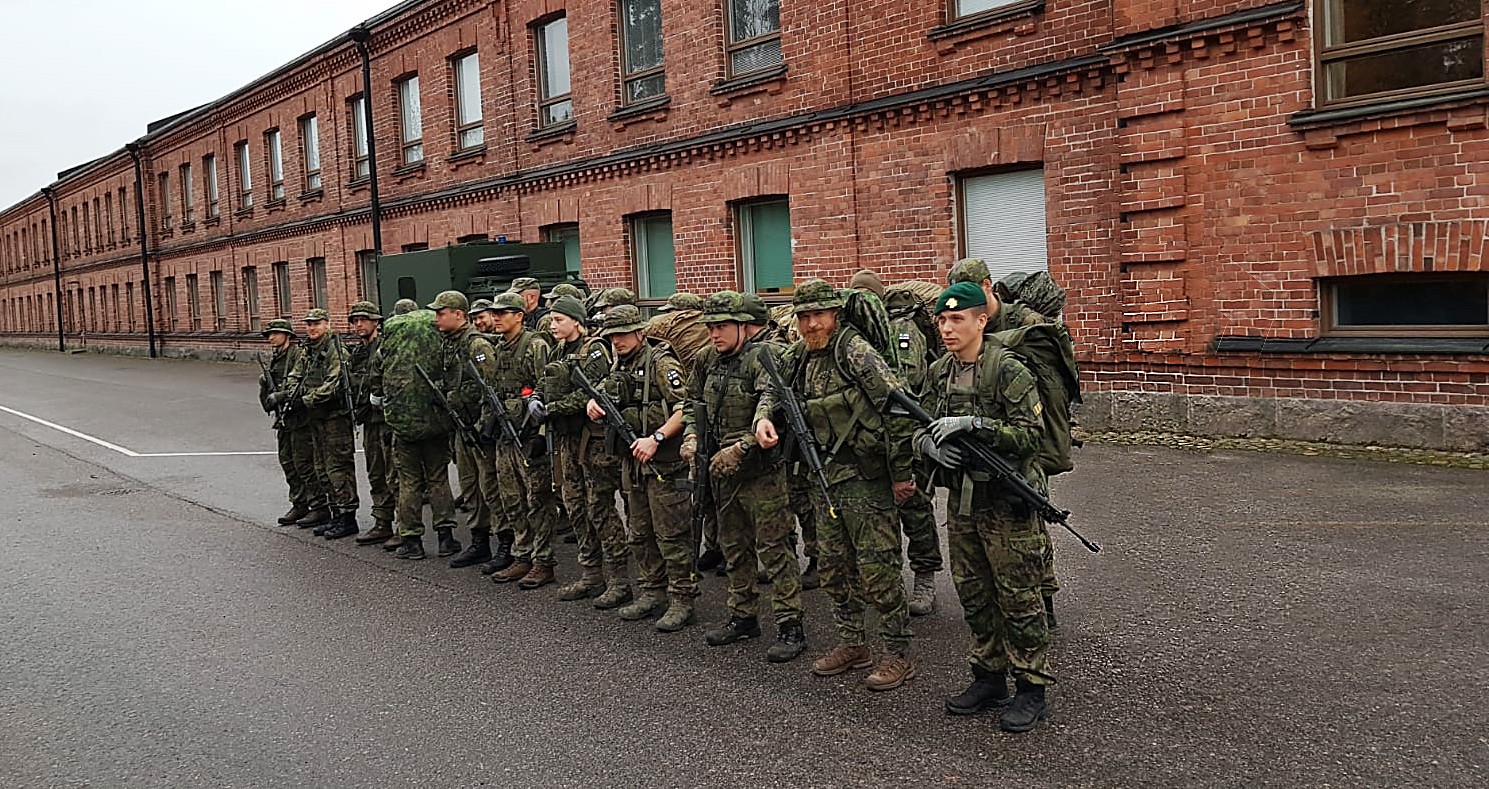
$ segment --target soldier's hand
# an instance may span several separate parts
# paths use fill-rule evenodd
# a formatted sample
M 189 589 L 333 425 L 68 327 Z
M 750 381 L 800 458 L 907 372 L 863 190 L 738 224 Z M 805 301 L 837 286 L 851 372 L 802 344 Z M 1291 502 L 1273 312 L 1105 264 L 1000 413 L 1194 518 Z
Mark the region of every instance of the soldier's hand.
M 545 404 L 535 396 L 527 399 L 527 409 L 532 420 L 538 424 L 544 424 L 548 415 L 548 411 Z
M 658 442 L 650 436 L 646 436 L 637 439 L 630 447 L 634 458 L 641 463 L 647 463 L 655 456 L 658 446 Z
M 278 409 L 288 398 L 288 392 L 279 391 L 271 393 L 265 398 L 264 404 L 266 413 Z
M 965 460 L 965 456 L 960 447 L 953 444 L 938 444 L 929 433 L 920 438 L 917 448 L 924 458 L 949 469 L 956 469 L 961 468 Z
M 746 448 L 742 442 L 737 442 L 722 449 L 712 457 L 710 471 L 715 478 L 726 478 L 735 474 L 739 469 L 746 453 Z
M 894 500 L 897 505 L 902 504 L 909 500 L 916 493 L 916 483 L 912 480 L 893 483 L 892 489 Z
M 696 458 L 698 442 L 696 434 L 688 434 L 683 439 L 680 446 L 680 454 L 683 460 L 690 464 L 693 463 Z
M 591 399 L 586 403 L 586 414 L 593 422 L 601 422 L 604 418 L 605 414 L 602 408 L 597 404 L 595 400 Z
M 930 433 L 936 444 L 944 444 L 950 436 L 973 430 L 973 421 L 975 417 L 964 415 L 962 416 L 951 416 L 939 418 L 930 424 Z
M 779 442 L 779 437 L 773 422 L 767 417 L 760 420 L 756 423 L 755 432 L 756 442 L 764 449 L 773 449 Z

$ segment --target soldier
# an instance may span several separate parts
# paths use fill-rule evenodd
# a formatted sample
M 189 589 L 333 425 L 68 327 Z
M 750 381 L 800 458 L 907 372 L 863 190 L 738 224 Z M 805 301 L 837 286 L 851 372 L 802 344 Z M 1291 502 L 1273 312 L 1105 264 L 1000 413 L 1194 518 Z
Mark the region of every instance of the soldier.
M 539 494 L 555 509 L 555 536 L 568 544 L 577 543 L 577 534 L 573 524 L 583 519 L 584 515 L 582 511 L 571 518 L 560 494 L 562 473 L 561 456 L 552 451 L 553 442 L 548 440 L 549 452 L 536 463 L 541 467 L 548 469 L 546 494 Z M 553 314 L 551 310 L 552 303 L 560 297 L 569 296 L 582 303 L 585 294 L 576 286 L 568 283 L 559 283 L 543 296 L 548 305 L 541 310 L 541 315 L 534 323 L 537 331 L 551 350 L 557 347 L 558 343 L 550 328 Z M 540 486 L 546 483 L 536 474 L 533 481 Z M 543 431 L 546 438 L 550 438 L 551 429 L 544 426 Z
M 778 453 L 759 445 L 753 432 L 756 423 L 767 418 L 776 403 L 760 355 L 778 351 L 765 340 L 769 313 L 762 302 L 733 291 L 720 291 L 706 299 L 704 321 L 708 324 L 712 346 L 699 354 L 689 384 L 682 457 L 691 463 L 703 441 L 717 449 L 709 459 L 709 477 L 717 513 L 719 538 L 729 580 L 729 621 L 704 633 L 708 645 L 719 646 L 759 637 L 756 582 L 757 560 L 773 587 L 772 607 L 778 638 L 766 652 L 769 662 L 787 662 L 799 656 L 806 646 L 801 596 L 800 568 L 790 545 L 791 526 L 785 471 Z M 697 419 L 701 406 L 706 422 Z
M 593 605 L 602 611 L 617 608 L 632 600 L 628 575 L 629 553 L 625 532 L 614 502 L 619 482 L 619 459 L 605 451 L 602 430 L 589 421 L 585 412 L 588 398 L 571 379 L 573 368 L 582 369 L 592 382 L 602 380 L 612 368 L 612 354 L 606 342 L 588 335 L 584 307 L 577 299 L 565 296 L 554 301 L 550 328 L 559 343 L 544 370 L 540 392 L 528 405 L 535 416 L 545 417 L 553 438 L 564 506 L 578 533 L 580 579 L 559 589 L 560 600 L 582 600 L 597 595 Z
M 470 513 L 466 523 L 472 534 L 472 546 L 478 550 L 485 548 L 488 552 L 486 559 L 490 559 L 489 542 L 493 502 L 486 500 L 481 491 L 481 478 L 476 449 L 468 446 L 456 437 L 452 437 L 452 455 L 455 461 L 459 491 L 456 501 L 457 510 Z M 477 299 L 471 305 L 468 317 L 478 332 L 487 333 L 489 329 L 481 327 L 483 323 L 487 326 L 493 325 L 494 317 L 490 311 L 491 303 L 488 299 Z M 509 557 L 509 553 L 498 550 L 497 555 Z M 488 539 L 477 540 L 475 535 L 485 535 Z M 503 568 L 510 563 L 505 561 Z
M 272 405 L 270 396 L 280 392 L 288 393 L 285 384 L 291 371 L 303 355 L 303 349 L 296 340 L 292 324 L 288 319 L 273 319 L 262 332 L 272 350 L 272 357 L 266 366 L 268 372 L 260 377 L 260 401 L 266 412 L 275 414 L 278 456 L 288 486 L 291 508 L 276 521 L 284 527 L 304 523 L 304 529 L 319 526 L 329 521 L 319 477 L 315 470 L 313 431 L 307 414 L 303 411 L 287 413 L 283 406 Z
M 399 299 L 395 304 L 393 313 L 395 316 L 407 314 L 416 311 L 418 308 L 417 302 L 411 299 Z
M 966 470 L 966 458 L 949 437 L 963 434 L 987 443 L 1018 466 L 1030 484 L 1041 490 L 1045 481 L 1034 458 L 1044 424 L 1034 375 L 1013 355 L 984 340 L 990 306 L 984 291 L 971 282 L 959 282 L 945 290 L 936 304 L 939 331 L 948 353 L 930 366 L 924 407 L 937 420 L 915 435 L 915 448 L 925 464 L 950 491 L 947 531 L 954 580 L 973 639 L 969 661 L 975 679 L 962 695 L 945 700 L 948 713 L 967 714 L 1006 705 L 999 724 L 1007 732 L 1031 731 L 1046 714 L 1045 685 L 1053 680 L 1047 672 L 1048 633 L 1039 589 L 1046 574 L 1047 536 L 1036 514 L 1018 497 Z M 1017 693 L 1010 705 L 1006 674 L 1012 672 Z
M 359 344 L 347 349 L 349 372 L 353 393 L 355 423 L 362 424 L 362 441 L 372 503 L 373 529 L 357 537 L 356 544 L 363 545 L 382 543 L 394 536 L 393 525 L 396 503 L 396 478 L 391 465 L 392 432 L 388 428 L 381 410 L 370 403 L 372 360 L 381 342 L 380 330 L 383 318 L 377 306 L 367 301 L 360 301 L 352 305 L 348 320 L 353 330 L 361 340 Z
M 814 436 L 795 436 L 797 441 L 815 441 L 825 451 L 823 471 L 829 488 L 826 494 L 817 487 L 812 490 L 817 519 L 823 586 L 833 601 L 839 644 L 812 664 L 813 674 L 830 677 L 875 663 L 866 641 L 864 618 L 866 603 L 878 610 L 880 634 L 886 650 L 864 682 L 871 691 L 893 690 L 915 676 L 918 669 L 910 654 L 911 630 L 901 577 L 902 559 L 894 506 L 914 492 L 909 433 L 895 433 L 895 423 L 884 420 L 890 390 L 901 386 L 880 353 L 852 327 L 839 321 L 845 299 L 827 282 L 814 278 L 797 287 L 792 301 L 801 338 L 787 351 L 785 365 L 792 375 L 788 382 L 803 396 L 802 407 Z M 773 447 L 779 438 L 769 417 L 758 422 L 755 435 L 762 446 Z
M 638 597 L 618 612 L 621 619 L 632 621 L 643 619 L 667 607 L 655 628 L 663 632 L 679 631 L 694 621 L 693 599 L 697 596 L 691 521 L 689 466 L 679 453 L 683 429 L 683 403 L 687 394 L 680 360 L 665 343 L 649 342 L 643 333 L 646 323 L 635 305 L 620 305 L 609 310 L 600 336 L 609 341 L 616 355 L 615 368 L 602 385 L 638 439 L 621 449 L 622 461 L 621 487 L 628 503 L 630 546 L 636 558 Z M 600 421 L 606 417 L 600 405 L 591 398 L 586 407 L 590 419 Z
M 678 292 L 669 297 L 665 303 L 656 308 L 656 312 L 663 313 L 677 311 L 702 311 L 704 300 L 698 295 L 686 292 Z
M 535 278 L 529 276 L 516 278 L 510 286 L 510 290 L 520 295 L 523 300 L 524 324 L 527 329 L 536 329 L 538 321 L 546 311 L 540 304 L 543 294 L 539 281 Z
M 914 577 L 908 608 L 912 617 L 931 614 L 935 607 L 935 574 L 943 568 L 931 489 L 925 480 L 917 480 L 914 492 L 896 506 L 900 528 L 907 542 L 906 554 Z M 926 337 L 912 317 L 891 319 L 890 327 L 895 344 L 896 376 L 909 392 L 918 395 L 923 389 L 928 362 Z M 861 270 L 850 280 L 850 288 L 861 288 L 873 293 L 882 300 L 885 296 L 884 286 L 875 273 L 868 270 Z M 904 417 L 887 417 L 896 423 L 896 430 L 901 435 L 910 435 L 914 430 L 914 422 Z
M 275 406 L 283 405 L 292 410 L 303 410 L 310 420 L 313 432 L 316 471 L 323 482 L 330 518 L 314 532 L 334 539 L 357 534 L 356 511 L 359 505 L 355 472 L 355 444 L 351 412 L 348 406 L 351 392 L 343 386 L 345 353 L 339 337 L 330 331 L 328 313 L 323 308 L 309 310 L 304 320 L 308 337 L 304 354 L 286 378 L 284 390 L 271 396 Z

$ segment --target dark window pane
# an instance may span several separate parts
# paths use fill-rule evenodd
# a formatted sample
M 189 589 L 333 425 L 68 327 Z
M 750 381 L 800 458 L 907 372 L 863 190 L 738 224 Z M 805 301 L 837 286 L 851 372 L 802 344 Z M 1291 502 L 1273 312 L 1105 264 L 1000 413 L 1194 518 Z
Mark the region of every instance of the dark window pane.
M 625 48 L 625 73 L 630 74 L 662 66 L 662 33 L 660 0 L 626 0 L 622 5 L 621 13 Z
M 1330 98 L 1336 99 L 1466 80 L 1477 80 L 1483 77 L 1483 40 L 1477 37 L 1428 44 L 1328 63 L 1325 67 Z
M 1328 45 L 1348 43 L 1462 22 L 1477 20 L 1481 15 L 1480 0 L 1328 0 L 1325 12 Z
M 1413 282 L 1391 281 L 1339 282 L 1336 286 L 1336 324 L 1341 327 L 1362 326 L 1489 326 L 1489 280 L 1476 278 L 1471 280 L 1462 279 Z
M 776 32 L 780 28 L 779 15 L 779 0 L 730 0 L 731 23 L 730 28 L 732 42 L 739 42 Z
M 400 277 L 397 282 L 398 298 L 405 299 L 417 300 L 417 288 L 416 283 L 413 277 Z
M 664 74 L 660 73 L 629 81 L 626 86 L 626 103 L 632 103 L 660 96 L 664 93 Z

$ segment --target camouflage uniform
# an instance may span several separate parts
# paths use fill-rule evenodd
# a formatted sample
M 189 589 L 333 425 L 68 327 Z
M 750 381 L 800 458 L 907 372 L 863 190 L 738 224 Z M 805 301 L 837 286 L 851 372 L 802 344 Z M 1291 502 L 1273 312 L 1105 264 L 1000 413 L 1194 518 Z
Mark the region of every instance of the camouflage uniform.
M 347 410 L 341 377 L 344 350 L 337 335 L 329 332 L 318 341 L 306 341 L 304 354 L 286 379 L 286 386 L 291 392 L 304 380 L 302 402 L 312 422 L 317 470 L 325 486 L 327 503 L 334 515 L 353 516 L 359 505 L 355 466 L 355 442 L 351 413 Z M 317 309 L 307 313 L 307 320 L 329 320 L 326 311 Z
M 495 350 L 488 338 L 468 322 L 461 329 L 444 334 L 441 345 L 439 369 L 436 380 L 444 389 L 448 400 L 466 425 L 473 426 L 479 422 L 483 407 L 484 395 L 480 382 L 474 378 L 470 370 L 472 364 L 483 379 L 491 380 L 495 369 Z M 456 458 L 458 468 L 461 461 L 465 464 L 461 471 L 462 494 L 473 508 L 470 524 L 473 539 L 479 540 L 491 530 L 491 503 L 499 500 L 496 462 L 490 447 L 470 446 L 457 434 Z M 466 487 L 472 469 L 474 473 L 474 485 Z M 449 555 L 450 547 L 441 547 L 440 555 Z
M 906 553 L 911 569 L 917 578 L 917 583 L 941 570 L 943 566 L 933 502 L 928 480 L 918 479 L 915 493 L 904 502 L 897 505 L 900 526 L 907 541 Z M 891 327 L 896 345 L 897 376 L 909 392 L 918 393 L 923 391 L 927 366 L 927 339 L 913 319 L 907 317 L 892 321 Z M 914 431 L 913 420 L 901 417 L 889 417 L 899 435 L 911 435 Z
M 381 336 L 374 336 L 370 341 L 347 347 L 347 355 L 355 409 L 354 421 L 362 426 L 362 441 L 372 503 L 371 514 L 378 527 L 392 527 L 397 499 L 397 480 L 392 467 L 392 450 L 393 436 L 385 421 L 381 408 L 370 403 L 372 360 L 381 342 Z M 353 306 L 353 316 L 374 317 L 375 306 L 364 302 Z
M 307 411 L 291 409 L 276 418 L 274 425 L 277 435 L 277 455 L 287 483 L 290 504 L 298 510 L 312 511 L 326 506 L 325 495 L 315 466 L 314 431 Z M 304 354 L 303 346 L 293 341 L 281 349 L 275 350 L 268 364 L 275 385 L 271 390 L 266 379 L 260 381 L 260 402 L 267 405 L 267 396 L 275 392 L 287 393 L 291 391 L 285 387 L 289 374 Z
M 430 348 L 428 358 L 405 358 L 403 353 L 393 352 L 394 333 L 403 330 L 397 322 L 415 318 L 406 311 L 407 318 L 396 316 L 385 325 L 385 336 L 377 352 L 373 354 L 368 378 L 372 394 L 382 400 L 385 420 L 394 434 L 392 462 L 397 480 L 396 519 L 399 538 L 419 539 L 425 531 L 423 508 L 427 498 L 435 530 L 453 530 L 455 523 L 453 496 L 449 481 L 450 447 L 450 426 L 446 417 L 431 402 L 433 395 L 413 367 L 417 362 L 433 375 L 438 371 L 438 354 Z M 433 334 L 434 328 L 426 323 L 423 330 Z

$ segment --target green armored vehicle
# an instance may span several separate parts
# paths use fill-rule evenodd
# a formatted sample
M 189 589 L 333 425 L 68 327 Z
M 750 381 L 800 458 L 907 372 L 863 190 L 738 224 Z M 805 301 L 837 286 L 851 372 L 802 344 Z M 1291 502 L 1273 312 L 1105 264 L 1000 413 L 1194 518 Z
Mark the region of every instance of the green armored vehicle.
M 473 301 L 478 298 L 490 298 L 507 290 L 516 278 L 535 277 L 546 291 L 560 283 L 572 283 L 587 292 L 587 284 L 567 269 L 564 243 L 505 243 L 498 241 L 478 241 L 422 251 L 385 255 L 378 260 L 378 287 L 380 304 L 391 305 L 404 298 L 412 299 L 422 307 L 440 292 L 453 289 L 463 292 Z

